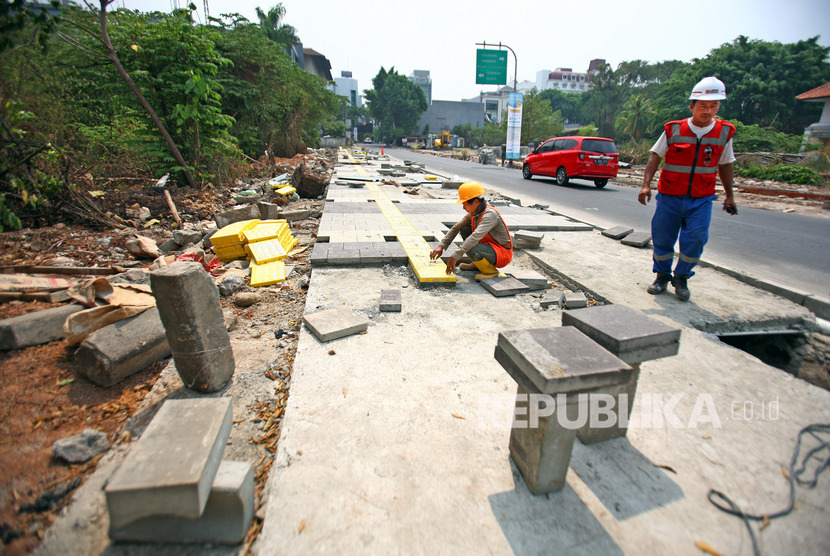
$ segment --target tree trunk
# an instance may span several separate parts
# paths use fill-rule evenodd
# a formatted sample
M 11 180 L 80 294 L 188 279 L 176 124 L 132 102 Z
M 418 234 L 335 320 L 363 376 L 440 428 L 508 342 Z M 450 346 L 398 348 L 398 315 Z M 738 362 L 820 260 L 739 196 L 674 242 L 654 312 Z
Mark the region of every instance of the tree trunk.
M 163 137 L 176 161 L 183 169 L 188 184 L 195 189 L 198 186 L 190 172 L 187 168 L 187 164 L 175 143 L 158 116 L 125 69 L 121 63 L 115 51 L 108 34 L 106 16 L 106 7 L 113 0 L 100 0 L 100 4 L 99 21 L 103 42 L 107 50 L 107 55 L 123 78 L 142 106 L 149 115 Z

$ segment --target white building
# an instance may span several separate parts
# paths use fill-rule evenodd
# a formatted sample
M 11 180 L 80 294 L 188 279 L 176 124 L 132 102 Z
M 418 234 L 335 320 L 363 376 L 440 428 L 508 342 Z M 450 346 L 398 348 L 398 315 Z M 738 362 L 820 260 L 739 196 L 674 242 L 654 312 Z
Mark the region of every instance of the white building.
M 358 83 L 357 79 L 353 78 L 351 71 L 341 71 L 341 77 L 334 78 L 334 86 L 329 88 L 337 95 L 345 97 L 352 105 L 358 107 L 362 106 L 362 98 L 358 88 Z

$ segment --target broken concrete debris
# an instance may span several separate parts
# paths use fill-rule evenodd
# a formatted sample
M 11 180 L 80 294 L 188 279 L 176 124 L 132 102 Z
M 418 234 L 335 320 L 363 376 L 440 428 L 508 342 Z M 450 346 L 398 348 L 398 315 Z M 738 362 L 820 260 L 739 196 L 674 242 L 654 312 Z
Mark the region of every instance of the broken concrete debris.
M 58 458 L 70 463 L 83 463 L 106 451 L 110 448 L 110 444 L 106 434 L 94 429 L 86 429 L 80 434 L 55 441 L 52 447 L 53 455 Z
M 209 542 L 236 544 L 244 539 L 253 516 L 254 495 L 252 466 L 246 462 L 228 462 L 221 459 L 232 428 L 232 404 L 230 398 L 199 398 L 166 401 L 108 482 L 105 491 L 110 521 L 110 537 L 115 540 L 182 543 Z
M 214 392 L 224 387 L 233 375 L 235 364 L 229 336 L 223 318 L 218 289 L 199 263 L 191 262 L 177 262 L 151 273 L 151 287 L 156 298 L 165 300 L 158 308 L 178 373 L 187 387 L 202 392 Z

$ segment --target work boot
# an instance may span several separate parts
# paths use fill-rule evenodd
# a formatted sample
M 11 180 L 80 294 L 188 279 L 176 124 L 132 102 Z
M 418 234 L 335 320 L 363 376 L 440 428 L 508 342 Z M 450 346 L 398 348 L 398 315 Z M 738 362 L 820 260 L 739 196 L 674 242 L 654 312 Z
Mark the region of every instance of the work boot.
M 459 269 L 465 271 L 472 271 L 477 269 L 477 267 L 472 263 L 460 263 L 459 265 Z
M 483 279 L 492 278 L 499 276 L 499 272 L 497 268 L 484 258 L 479 261 L 474 261 L 473 263 L 477 269 L 481 271 L 480 273 L 475 275 L 475 280 L 479 281 Z
M 654 282 L 647 288 L 647 292 L 653 295 L 656 295 L 665 292 L 668 284 L 671 280 L 671 276 L 667 274 L 657 273 L 657 276 Z
M 688 301 L 690 298 L 690 290 L 688 289 L 687 282 L 688 276 L 684 275 L 680 275 L 673 278 L 672 283 L 674 285 L 676 296 L 682 301 Z

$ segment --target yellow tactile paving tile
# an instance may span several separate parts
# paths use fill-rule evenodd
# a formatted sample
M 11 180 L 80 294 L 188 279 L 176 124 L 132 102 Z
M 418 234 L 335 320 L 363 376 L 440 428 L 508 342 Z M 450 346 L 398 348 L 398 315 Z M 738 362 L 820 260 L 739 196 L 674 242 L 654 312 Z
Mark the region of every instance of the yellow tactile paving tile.
M 250 265 L 251 274 L 250 285 L 253 287 L 260 287 L 274 284 L 286 281 L 285 270 L 286 270 L 284 261 L 281 260 L 261 265 L 254 263 Z
M 282 196 L 285 196 L 290 194 L 296 192 L 296 188 L 292 186 L 288 185 L 290 186 L 284 186 L 274 190 L 276 193 Z
M 241 243 L 243 239 L 241 233 L 256 226 L 261 221 L 258 219 L 242 221 L 227 225 L 219 230 L 210 237 L 210 240 L 213 245 L 222 247 Z
M 256 264 L 260 265 L 278 260 L 284 259 L 287 255 L 285 248 L 276 239 L 246 244 L 245 250 Z
M 287 231 L 291 234 L 286 221 L 279 222 L 267 221 L 262 221 L 253 228 L 244 230 L 242 234 L 243 239 L 249 243 L 278 238 Z

